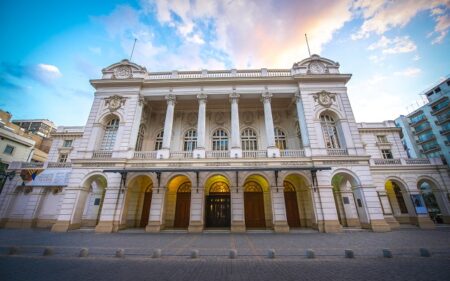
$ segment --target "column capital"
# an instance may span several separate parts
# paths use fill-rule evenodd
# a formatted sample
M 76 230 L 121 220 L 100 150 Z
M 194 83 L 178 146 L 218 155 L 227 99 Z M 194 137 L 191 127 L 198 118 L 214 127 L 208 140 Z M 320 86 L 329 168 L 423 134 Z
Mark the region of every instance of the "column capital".
M 199 103 L 206 103 L 207 101 L 207 95 L 203 93 L 201 93 L 197 95 L 197 100 L 198 98 Z
M 145 106 L 147 105 L 147 101 L 145 99 L 141 94 L 138 99 L 139 106 Z
M 237 102 L 240 97 L 240 95 L 238 93 L 234 92 L 230 94 L 229 97 L 229 98 L 231 102 L 235 101 Z
M 176 100 L 176 96 L 173 94 L 169 94 L 165 96 L 165 98 L 167 102 L 167 104 L 174 104 Z
M 263 93 L 262 92 L 261 98 L 261 102 L 266 103 L 271 103 L 271 98 L 273 95 L 267 91 Z
M 300 102 L 301 100 L 301 94 L 299 89 L 295 92 L 294 97 L 296 102 Z

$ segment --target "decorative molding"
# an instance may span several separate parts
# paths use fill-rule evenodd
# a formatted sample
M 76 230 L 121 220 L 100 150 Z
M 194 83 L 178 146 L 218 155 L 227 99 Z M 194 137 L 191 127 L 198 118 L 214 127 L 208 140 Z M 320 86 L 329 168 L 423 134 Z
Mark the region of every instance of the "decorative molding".
M 225 114 L 222 112 L 217 112 L 215 115 L 214 119 L 216 124 L 222 126 L 225 122 Z
M 267 91 L 267 87 L 266 90 L 263 94 L 262 92 L 261 99 L 261 101 L 264 103 L 268 103 L 266 102 L 270 103 L 271 101 L 271 99 L 273 95 Z
M 108 97 L 104 99 L 105 101 L 105 106 L 107 106 L 111 113 L 119 109 L 124 105 L 125 105 L 126 99 L 125 97 L 114 95 L 115 96 Z
M 240 95 L 234 91 L 232 91 L 234 92 L 229 95 L 230 102 L 238 102 L 238 100 L 240 97 Z
M 242 122 L 246 124 L 247 125 L 251 125 L 254 121 L 254 116 L 253 112 L 247 111 L 245 111 L 242 115 Z
M 124 65 L 122 65 L 115 68 L 113 74 L 113 78 L 118 79 L 127 79 L 132 77 L 132 69 L 130 66 Z
M 168 105 L 171 104 L 169 105 L 174 105 L 176 101 L 176 95 L 173 94 L 169 94 L 165 96 L 165 100 L 166 99 Z M 172 92 L 172 89 L 170 89 L 170 92 Z
M 328 92 L 324 90 L 323 91 L 313 94 L 314 100 L 314 101 L 318 103 L 322 106 L 328 108 L 335 102 L 336 102 L 336 94 Z
M 207 95 L 203 93 L 201 93 L 197 95 L 197 98 L 199 102 L 200 103 L 204 102 L 205 104 L 207 101 Z

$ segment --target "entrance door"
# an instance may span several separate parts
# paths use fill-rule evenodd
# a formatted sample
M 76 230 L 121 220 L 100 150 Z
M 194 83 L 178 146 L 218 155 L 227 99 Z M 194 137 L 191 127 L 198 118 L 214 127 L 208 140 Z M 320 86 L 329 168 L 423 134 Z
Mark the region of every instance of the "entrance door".
M 189 192 L 177 192 L 175 216 L 174 225 L 175 228 L 186 228 L 189 226 L 190 214 L 190 209 L 191 193 Z
M 285 203 L 286 209 L 286 214 L 287 220 L 289 227 L 300 227 L 300 221 L 298 207 L 296 192 L 294 191 L 287 191 L 289 192 L 284 192 Z
M 230 194 L 223 195 L 225 194 L 221 194 L 219 195 L 210 195 L 206 197 L 206 217 L 205 219 L 206 223 L 206 227 L 230 227 L 231 216 L 230 201 Z
M 146 227 L 148 223 L 150 210 L 152 196 L 152 192 L 145 192 L 144 195 L 144 199 L 142 212 L 140 224 L 140 227 Z
M 266 226 L 265 222 L 264 207 L 263 192 L 244 192 L 244 199 L 245 217 L 245 221 L 246 227 L 264 228 Z

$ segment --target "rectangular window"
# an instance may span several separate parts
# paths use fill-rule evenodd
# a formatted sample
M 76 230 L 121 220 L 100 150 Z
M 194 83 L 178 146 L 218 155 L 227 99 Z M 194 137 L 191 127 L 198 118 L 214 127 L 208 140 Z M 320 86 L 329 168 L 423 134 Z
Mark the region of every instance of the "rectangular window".
M 63 147 L 72 147 L 73 140 L 64 140 L 63 145 Z
M 387 137 L 384 135 L 377 135 L 377 142 L 382 143 L 388 143 Z
M 12 155 L 15 148 L 15 147 L 10 145 L 6 145 L 6 146 L 3 153 L 8 155 Z
M 67 162 L 68 156 L 68 154 L 60 154 L 59 157 L 58 161 L 59 163 L 63 163 Z
M 392 153 L 390 149 L 383 149 L 381 150 L 383 159 L 393 159 L 393 157 Z

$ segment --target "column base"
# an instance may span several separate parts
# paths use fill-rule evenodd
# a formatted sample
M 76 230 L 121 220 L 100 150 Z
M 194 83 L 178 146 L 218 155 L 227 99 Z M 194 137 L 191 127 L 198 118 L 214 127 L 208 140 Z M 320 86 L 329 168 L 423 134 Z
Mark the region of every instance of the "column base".
M 347 218 L 346 221 L 347 222 L 346 226 L 349 227 L 353 227 L 357 228 L 361 227 L 363 228 L 365 227 L 361 224 L 359 219 L 357 218 Z M 369 228 L 368 226 L 367 228 Z
M 340 232 L 342 231 L 342 227 L 338 220 L 326 220 L 324 221 L 318 221 L 317 225 L 315 225 L 315 227 L 319 232 L 332 233 Z
M 170 157 L 170 150 L 168 149 L 162 149 L 157 151 L 157 159 L 169 159 Z
M 234 233 L 244 233 L 246 232 L 246 228 L 245 223 L 244 221 L 232 221 L 231 224 L 231 232 Z
M 436 227 L 433 221 L 427 216 L 417 216 L 419 217 L 415 217 L 416 224 L 419 228 L 424 229 L 435 229 Z
M 189 226 L 188 227 L 188 232 L 191 233 L 199 233 L 203 231 L 203 223 L 199 221 L 194 221 L 196 222 L 190 222 Z
M 52 232 L 67 232 L 67 231 L 80 228 L 81 224 L 80 223 L 72 224 L 71 225 L 70 221 L 56 221 L 55 225 L 54 223 L 51 229 Z
M 390 226 L 384 219 L 379 219 L 381 220 L 371 220 L 370 225 L 370 229 L 374 232 L 387 232 L 391 231 L 391 227 Z
M 385 220 L 389 225 L 392 231 L 394 229 L 399 229 L 400 227 L 400 225 L 396 218 L 392 216 L 385 216 Z
M 193 155 L 191 156 L 195 159 L 207 158 L 206 157 L 206 152 L 204 148 L 198 148 L 193 150 Z
M 157 221 L 149 221 L 147 227 L 146 225 L 145 231 L 148 232 L 157 233 L 161 231 L 162 227 L 161 222 Z
M 275 148 L 267 148 L 267 157 L 270 158 L 279 158 L 280 156 L 280 150 L 278 148 L 274 147 Z
M 126 225 L 124 225 L 114 224 L 113 221 L 100 221 L 95 228 L 95 232 L 100 233 L 108 233 L 117 232 L 118 230 L 126 228 Z
M 230 151 L 230 158 L 242 158 L 242 149 L 240 148 L 231 148 Z
M 274 223 L 274 231 L 277 233 L 288 233 L 290 228 L 289 227 L 287 223 L 287 221 L 277 221 L 275 222 Z

